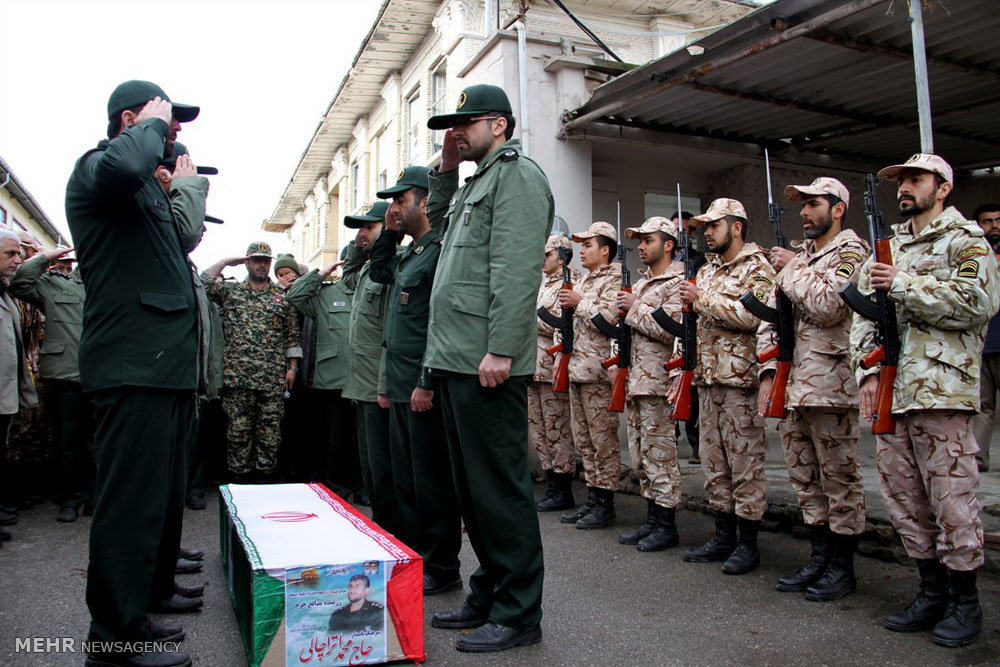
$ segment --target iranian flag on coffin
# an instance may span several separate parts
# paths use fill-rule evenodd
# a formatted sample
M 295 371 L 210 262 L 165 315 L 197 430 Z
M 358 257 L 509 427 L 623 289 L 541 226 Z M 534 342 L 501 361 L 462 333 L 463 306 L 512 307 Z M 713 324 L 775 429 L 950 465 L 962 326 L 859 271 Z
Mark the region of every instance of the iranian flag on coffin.
M 418 662 L 424 661 L 423 628 L 422 558 L 320 484 L 278 484 L 274 485 L 229 485 L 221 487 L 220 536 L 222 564 L 250 666 L 361 665 L 408 659 Z

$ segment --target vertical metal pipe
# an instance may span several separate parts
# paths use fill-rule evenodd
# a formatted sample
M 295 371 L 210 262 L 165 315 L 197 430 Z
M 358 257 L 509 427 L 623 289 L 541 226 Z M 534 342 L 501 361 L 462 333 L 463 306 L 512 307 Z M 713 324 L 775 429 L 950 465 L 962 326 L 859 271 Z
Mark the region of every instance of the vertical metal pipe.
M 520 19 L 513 25 L 517 32 L 518 48 L 518 60 L 519 78 L 520 116 L 517 120 L 521 128 L 521 140 L 523 153 L 530 157 L 530 125 L 528 79 L 528 64 L 526 38 L 526 24 Z
M 931 107 L 922 14 L 921 0 L 909 0 L 909 18 L 911 26 L 911 32 L 920 135 L 922 153 L 934 153 Z

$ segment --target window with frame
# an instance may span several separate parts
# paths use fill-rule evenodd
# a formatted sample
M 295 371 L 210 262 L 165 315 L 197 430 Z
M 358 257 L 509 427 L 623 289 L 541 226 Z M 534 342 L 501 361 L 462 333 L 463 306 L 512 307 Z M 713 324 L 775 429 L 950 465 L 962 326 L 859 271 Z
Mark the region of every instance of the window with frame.
M 443 64 L 433 72 L 431 80 L 431 115 L 438 115 L 447 113 L 445 108 L 447 92 L 447 85 L 446 66 Z M 432 153 L 436 153 L 442 149 L 445 130 L 436 130 L 432 132 L 431 140 L 432 146 Z
M 14 231 L 28 231 L 27 227 L 23 224 L 16 218 L 12 218 L 13 222 L 13 226 L 12 227 Z
M 0 226 L 6 227 L 7 223 L 7 213 L 6 209 L 0 206 Z
M 351 204 L 352 210 L 356 209 L 359 203 L 358 199 L 359 189 L 359 166 L 357 162 L 352 163 L 350 168 L 351 180 Z
M 418 162 L 422 156 L 422 152 L 420 149 L 420 131 L 421 115 L 419 106 L 420 104 L 420 95 L 418 90 L 407 99 L 407 162 L 412 165 Z

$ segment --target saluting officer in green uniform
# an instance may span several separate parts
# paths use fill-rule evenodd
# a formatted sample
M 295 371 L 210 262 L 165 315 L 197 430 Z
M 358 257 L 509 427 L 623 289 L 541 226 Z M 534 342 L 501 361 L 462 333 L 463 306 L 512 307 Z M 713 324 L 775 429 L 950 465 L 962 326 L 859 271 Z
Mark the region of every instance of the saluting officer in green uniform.
M 384 389 L 380 388 L 380 371 L 383 353 L 386 286 L 371 279 L 368 259 L 372 246 L 381 232 L 388 206 L 387 202 L 381 201 L 363 209 L 360 214 L 344 216 L 345 227 L 359 230 L 356 240 L 348 249 L 344 273 L 356 275 L 356 285 L 351 308 L 347 376 L 342 396 L 355 401 L 358 439 L 362 473 L 371 503 L 373 520 L 394 535 L 400 531 L 392 475 L 389 445 L 389 422 L 388 405 L 381 407 L 378 400 Z
M 72 249 L 63 247 L 37 254 L 18 268 L 9 285 L 11 295 L 38 307 L 46 316 L 45 336 L 39 351 L 39 375 L 46 385 L 56 448 L 58 521 L 71 522 L 76 520 L 79 508 L 92 492 L 94 469 L 89 449 L 92 441 L 92 416 L 88 401 L 83 395 L 80 380 L 78 353 L 83 324 L 83 312 L 86 292 L 78 269 L 66 274 L 52 269 L 58 262 L 72 261 L 68 256 Z
M 555 209 L 546 176 L 534 162 L 521 154 L 520 141 L 511 139 L 515 123 L 507 96 L 499 86 L 474 85 L 460 93 L 456 113 L 429 118 L 429 129 L 447 129 L 439 171 L 430 173 L 428 215 L 432 222 L 443 214 L 443 244 L 431 296 L 429 331 L 420 386 L 436 390 L 432 399 L 442 406 L 456 489 L 465 527 L 481 565 L 471 579 L 466 604 L 454 611 L 435 614 L 431 625 L 448 628 L 482 627 L 459 637 L 455 648 L 467 651 L 496 651 L 540 641 L 543 556 L 527 456 L 527 389 L 536 367 L 536 302 L 545 247 Z M 476 161 L 477 170 L 459 190 L 457 166 L 462 160 Z
M 191 275 L 168 198 L 153 175 L 159 159 L 172 153 L 180 123 L 195 119 L 199 108 L 171 103 L 161 88 L 146 81 L 127 81 L 116 88 L 108 102 L 108 137 L 78 160 L 67 185 L 66 212 L 87 294 L 79 354 L 81 384 L 94 403 L 97 468 L 96 503 L 90 533 L 87 600 L 91 614 L 90 641 L 129 642 L 161 640 L 170 635 L 146 617 L 150 602 L 174 592 L 155 590 L 164 581 L 173 589 L 173 572 L 178 556 L 186 480 L 186 449 L 194 419 L 198 369 L 198 329 L 196 303 Z M 162 666 L 191 664 L 188 655 L 178 652 L 141 655 L 145 663 Z M 105 653 L 88 655 L 87 665 L 130 664 L 136 655 Z
M 456 500 L 440 405 L 432 401 L 429 391 L 417 386 L 425 351 L 431 290 L 441 248 L 441 232 L 432 228 L 426 213 L 429 168 L 411 165 L 402 171 L 395 185 L 377 193 L 378 197 L 392 199 L 383 230 L 372 251 L 370 275 L 376 281 L 389 285 L 385 331 L 384 383 L 390 406 L 390 444 L 393 478 L 403 534 L 398 536 L 417 550 L 424 559 L 423 594 L 432 595 L 461 588 L 459 553 L 461 546 L 461 520 Z M 396 250 L 404 234 L 411 237 L 412 243 L 397 254 Z

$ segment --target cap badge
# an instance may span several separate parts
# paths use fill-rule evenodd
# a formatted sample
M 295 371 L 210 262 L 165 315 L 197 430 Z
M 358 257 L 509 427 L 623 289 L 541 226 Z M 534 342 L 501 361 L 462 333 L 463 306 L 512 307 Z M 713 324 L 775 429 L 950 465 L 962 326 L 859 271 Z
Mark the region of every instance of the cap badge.
M 456 110 L 459 110 L 463 108 L 467 101 L 467 95 L 465 91 L 462 91 L 458 99 Z
M 371 211 L 373 207 L 373 205 L 371 204 L 367 204 L 362 207 L 360 211 L 361 215 L 364 215 Z
M 399 173 L 397 177 L 397 181 L 402 181 L 405 175 L 405 169 L 404 169 L 399 172 Z
M 921 154 L 914 154 L 905 162 L 907 163 L 911 163 L 920 160 L 921 156 Z
M 266 245 L 260 242 L 257 246 L 258 251 L 262 252 L 266 252 L 268 249 Z

